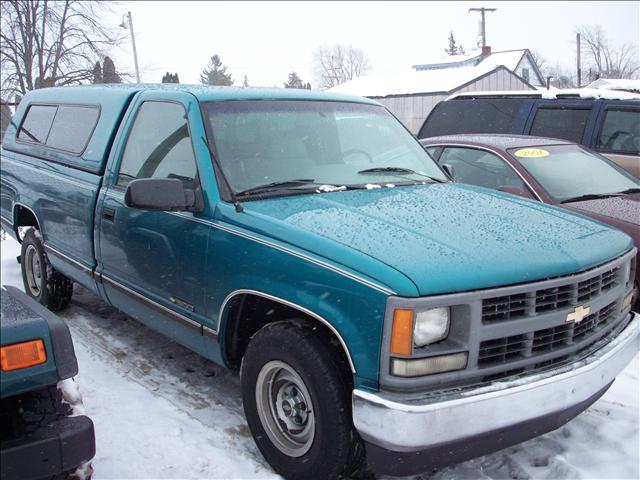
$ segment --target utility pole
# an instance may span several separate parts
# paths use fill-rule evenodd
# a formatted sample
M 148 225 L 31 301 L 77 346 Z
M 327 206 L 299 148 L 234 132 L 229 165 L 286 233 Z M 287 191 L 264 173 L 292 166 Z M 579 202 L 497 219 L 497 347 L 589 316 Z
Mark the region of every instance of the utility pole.
M 581 34 L 577 32 L 576 36 L 577 46 L 577 87 L 581 89 Z
M 132 20 L 132 16 L 130 10 L 123 16 L 123 20 L 120 26 L 121 28 L 129 28 L 131 36 L 133 50 L 134 62 L 135 66 L 136 76 L 137 83 L 140 83 L 140 78 L 136 47 L 135 38 Z M 128 27 L 125 23 L 124 17 L 128 17 Z
M 482 45 L 483 51 L 486 46 L 486 39 L 485 16 L 486 11 L 490 13 L 498 10 L 495 8 L 488 8 L 483 7 L 479 8 L 470 8 L 468 12 L 480 12 L 481 16 L 481 25 L 482 41 Z

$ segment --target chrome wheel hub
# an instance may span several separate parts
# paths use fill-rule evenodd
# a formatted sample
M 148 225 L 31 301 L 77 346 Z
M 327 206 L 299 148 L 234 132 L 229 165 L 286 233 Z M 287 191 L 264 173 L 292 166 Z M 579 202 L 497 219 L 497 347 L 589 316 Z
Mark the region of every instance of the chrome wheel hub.
M 43 277 L 43 270 L 37 250 L 34 245 L 29 245 L 25 253 L 25 257 L 23 260 L 25 263 L 26 285 L 32 295 L 36 297 L 40 295 Z
M 283 453 L 292 457 L 298 457 L 304 455 L 310 448 L 313 442 L 315 431 L 315 418 L 311 406 L 309 393 L 303 381 L 296 371 L 289 365 L 281 361 L 271 361 L 264 365 L 259 374 L 256 384 L 256 398 L 257 410 L 262 424 L 272 443 Z

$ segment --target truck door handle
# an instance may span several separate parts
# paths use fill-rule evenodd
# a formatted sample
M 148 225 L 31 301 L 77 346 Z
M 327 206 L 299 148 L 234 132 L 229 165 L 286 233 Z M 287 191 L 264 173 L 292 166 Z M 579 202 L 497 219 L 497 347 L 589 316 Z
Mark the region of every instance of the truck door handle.
M 103 218 L 108 221 L 113 222 L 115 218 L 116 211 L 114 208 L 106 207 L 103 210 Z

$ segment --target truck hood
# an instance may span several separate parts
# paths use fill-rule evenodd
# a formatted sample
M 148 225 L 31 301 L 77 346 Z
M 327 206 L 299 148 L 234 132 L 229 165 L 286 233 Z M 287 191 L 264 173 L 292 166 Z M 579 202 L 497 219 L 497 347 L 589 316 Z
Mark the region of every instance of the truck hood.
M 262 233 L 329 259 L 335 260 L 323 242 L 317 241 L 319 236 L 363 254 L 396 270 L 412 281 L 420 296 L 487 288 L 537 280 L 579 272 L 612 259 L 633 247 L 631 239 L 623 233 L 571 212 L 500 192 L 462 184 L 430 184 L 425 185 L 292 196 L 244 203 L 245 211 L 261 224 Z M 374 262 L 362 262 L 362 255 L 354 255 L 352 262 L 341 260 L 342 264 L 394 288 L 387 278 L 382 278 Z

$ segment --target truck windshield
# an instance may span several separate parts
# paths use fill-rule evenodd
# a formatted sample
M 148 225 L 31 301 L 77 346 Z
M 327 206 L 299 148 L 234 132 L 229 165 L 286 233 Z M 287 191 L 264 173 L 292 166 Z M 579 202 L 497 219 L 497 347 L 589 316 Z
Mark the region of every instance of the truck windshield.
M 622 169 L 607 159 L 597 154 L 586 150 L 577 145 L 556 145 L 536 147 L 512 149 L 508 152 L 528 171 L 557 202 L 568 202 L 591 198 L 605 197 L 625 192 L 631 193 L 640 187 L 640 182 Z
M 229 182 L 235 192 L 253 192 L 260 186 L 269 186 L 273 190 L 303 190 L 327 185 L 337 187 L 395 183 L 414 183 L 428 181 L 447 181 L 445 175 L 415 139 L 383 107 L 363 104 L 321 101 L 242 101 L 210 102 L 205 104 L 204 113 L 209 126 L 214 150 Z

